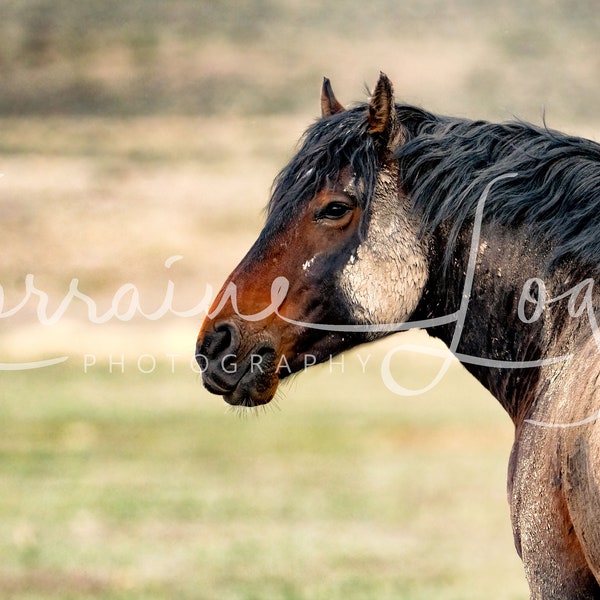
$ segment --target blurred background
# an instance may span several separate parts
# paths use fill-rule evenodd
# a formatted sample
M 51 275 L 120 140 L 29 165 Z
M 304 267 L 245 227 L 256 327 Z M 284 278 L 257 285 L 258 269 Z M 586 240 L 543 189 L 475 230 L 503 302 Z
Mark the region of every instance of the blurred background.
M 74 0 L 1 0 L 0 5 L 0 214 L 3 250 L 0 254 L 0 422 L 0 597 L 20 599 L 49 598 L 314 599 L 527 598 L 526 585 L 512 539 L 504 485 L 513 427 L 498 405 L 457 365 L 432 392 L 410 398 L 395 397 L 382 383 L 379 370 L 384 354 L 403 340 L 397 336 L 296 377 L 267 410 L 244 417 L 227 410 L 222 400 L 205 392 L 192 362 L 196 336 L 207 301 L 259 234 L 272 179 L 291 156 L 302 131 L 318 116 L 321 78 L 328 75 L 342 104 L 365 100 L 381 69 L 394 81 L 397 99 L 458 116 L 499 120 L 518 118 L 600 140 L 600 13 L 595 0 L 543 0 L 502 2 L 421 0 L 323 3 L 306 0 L 147 0 L 79 2 Z M 418 388 L 429 383 L 440 363 L 416 354 L 396 353 L 393 363 L 397 382 Z M 173 290 L 172 313 L 152 319 L 125 314 L 132 303 L 149 315 L 162 306 L 168 286 Z M 14 370 L 17 363 L 65 359 L 44 369 Z M 92 300 L 68 299 L 69 288 Z M 88 308 L 106 322 L 91 323 Z

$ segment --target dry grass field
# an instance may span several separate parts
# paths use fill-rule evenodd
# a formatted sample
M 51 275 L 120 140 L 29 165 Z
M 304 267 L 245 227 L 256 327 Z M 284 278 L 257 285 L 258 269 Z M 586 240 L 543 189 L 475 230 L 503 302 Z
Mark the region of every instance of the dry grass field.
M 512 542 L 504 485 L 512 432 L 508 416 L 458 365 L 430 393 L 412 398 L 395 397 L 383 384 L 379 370 L 384 354 L 404 339 L 400 335 L 293 378 L 270 409 L 241 417 L 203 389 L 191 361 L 205 302 L 257 237 L 273 177 L 290 156 L 304 128 L 317 116 L 321 76 L 329 75 L 342 102 L 361 100 L 382 69 L 394 80 L 399 98 L 441 112 L 503 120 L 516 116 L 576 133 L 600 140 L 598 10 L 594 2 L 507 2 L 494 8 L 479 2 L 348 2 L 334 5 L 295 1 L 207 2 L 146 0 L 97 2 L 23 0 L 2 2 L 0 13 L 0 219 L 4 252 L 0 253 L 0 379 L 0 597 L 18 600 L 63 599 L 349 600 L 527 598 L 526 584 Z M 394 375 L 405 385 L 425 386 L 437 367 L 436 359 L 402 352 L 394 360 Z M 170 280 L 174 290 L 173 313 L 154 319 L 124 315 L 134 294 L 147 315 L 160 307 Z M 82 300 L 64 301 L 74 280 L 98 316 L 115 309 L 118 315 L 95 324 Z M 7 370 L 8 364 L 68 357 L 58 365 L 34 370 Z M 408 333 L 410 341 L 425 342 L 422 334 Z M 33 284 L 37 292 L 17 308 Z

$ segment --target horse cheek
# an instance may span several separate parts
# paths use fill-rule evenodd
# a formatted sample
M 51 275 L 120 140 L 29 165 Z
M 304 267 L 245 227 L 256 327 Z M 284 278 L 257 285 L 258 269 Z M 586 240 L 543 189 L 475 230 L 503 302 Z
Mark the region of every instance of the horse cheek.
M 378 181 L 372 203 L 369 226 L 366 237 L 357 248 L 346 264 L 340 276 L 340 286 L 344 293 L 357 324 L 393 324 L 405 322 L 416 309 L 428 277 L 428 264 L 424 243 L 420 240 L 418 225 L 408 212 L 403 198 L 399 197 L 394 186 L 395 179 L 385 171 Z
M 394 249 L 374 247 L 364 243 L 348 261 L 340 277 L 340 285 L 356 322 L 362 324 L 388 324 L 401 323 L 409 318 L 417 306 L 427 279 L 428 270 L 424 255 L 407 244 L 398 244 Z

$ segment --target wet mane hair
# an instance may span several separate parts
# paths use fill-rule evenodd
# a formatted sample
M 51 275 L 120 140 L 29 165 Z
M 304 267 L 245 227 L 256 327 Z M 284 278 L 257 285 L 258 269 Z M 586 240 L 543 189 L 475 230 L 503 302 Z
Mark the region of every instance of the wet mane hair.
M 572 258 L 595 265 L 600 265 L 600 144 L 518 121 L 502 124 L 438 116 L 413 106 L 396 105 L 398 119 L 405 130 L 405 142 L 393 154 L 399 163 L 401 184 L 422 217 L 425 231 L 431 232 L 444 223 L 449 226 L 450 236 L 448 246 L 450 250 L 461 228 L 473 218 L 477 204 L 486 186 L 497 176 L 518 172 L 518 177 L 497 182 L 486 202 L 483 219 L 511 227 L 524 227 L 550 244 L 554 262 Z M 299 151 L 276 178 L 271 199 L 267 209 L 270 223 L 279 227 L 288 226 L 298 208 L 324 187 L 333 184 L 342 168 L 349 167 L 361 183 L 362 196 L 358 199 L 363 209 L 368 212 L 382 156 L 376 138 L 369 134 L 366 116 L 367 104 L 360 104 L 346 111 L 315 122 L 304 135 Z
M 429 114 L 409 130 L 409 140 L 396 151 L 395 156 L 399 161 L 401 182 L 418 210 L 422 212 L 427 229 L 433 230 L 444 222 L 452 227 L 448 247 L 452 246 L 462 225 L 473 218 L 477 204 L 486 186 L 496 177 L 510 173 L 518 173 L 518 177 L 497 182 L 487 200 L 484 209 L 484 221 L 495 222 L 510 227 L 525 227 L 529 233 L 549 243 L 553 262 L 560 262 L 572 257 L 594 266 L 600 264 L 600 145 L 591 141 L 517 121 L 504 124 L 439 117 Z

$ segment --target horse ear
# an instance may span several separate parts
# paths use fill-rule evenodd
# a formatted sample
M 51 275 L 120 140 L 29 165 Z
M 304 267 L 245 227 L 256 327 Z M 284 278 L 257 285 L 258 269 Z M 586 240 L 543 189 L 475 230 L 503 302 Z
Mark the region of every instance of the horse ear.
M 395 108 L 392 83 L 384 73 L 381 73 L 368 107 L 368 115 L 369 133 L 374 134 L 391 134 L 396 121 Z
M 321 96 L 321 106 L 322 118 L 323 118 L 346 111 L 344 108 L 335 97 L 329 79 L 325 77 L 323 81 Z

